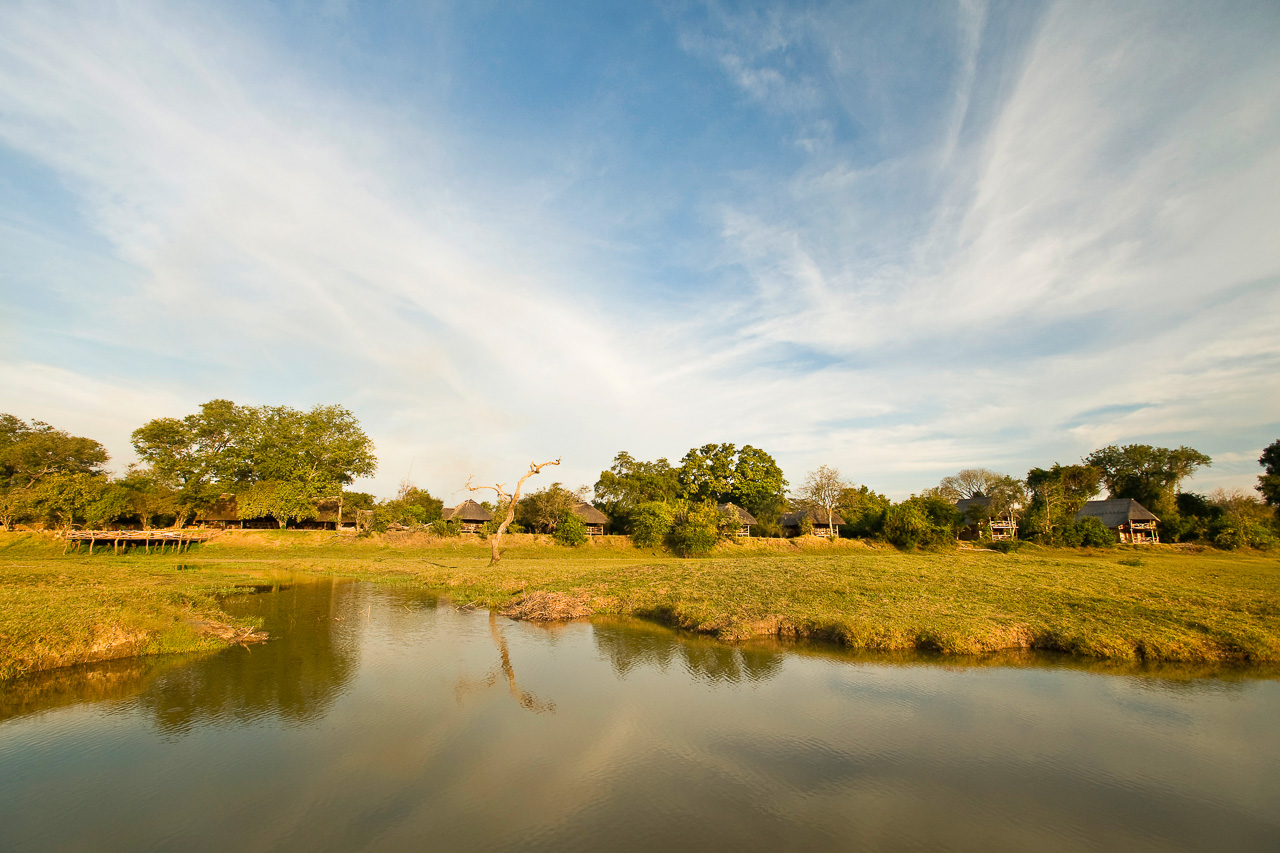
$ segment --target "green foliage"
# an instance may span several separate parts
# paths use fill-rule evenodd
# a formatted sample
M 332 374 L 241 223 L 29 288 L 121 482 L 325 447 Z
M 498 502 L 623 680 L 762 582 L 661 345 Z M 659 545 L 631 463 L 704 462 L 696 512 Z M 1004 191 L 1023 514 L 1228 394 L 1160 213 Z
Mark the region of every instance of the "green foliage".
M 1277 515 L 1280 519 L 1280 439 L 1277 440 L 1265 448 L 1259 458 L 1259 464 L 1264 467 L 1264 474 L 1259 476 L 1259 482 L 1256 488 L 1262 495 L 1264 502 L 1268 505 L 1276 508 Z
M 578 546 L 586 543 L 588 538 L 586 524 L 571 511 L 567 511 L 562 517 L 555 527 L 553 534 L 554 541 L 561 545 L 570 546 Z
M 890 506 L 885 513 L 883 532 L 886 539 L 897 547 L 906 550 L 912 550 L 919 547 L 940 547 L 953 543 L 960 520 L 959 514 L 947 499 L 936 494 L 932 495 L 913 496 L 899 504 Z
M 1246 547 L 1267 550 L 1274 548 L 1278 543 L 1276 534 L 1269 526 L 1248 518 L 1228 516 L 1214 531 L 1212 541 L 1217 547 L 1229 550 L 1234 550 Z
M 308 484 L 295 490 L 326 497 L 355 477 L 372 475 L 377 469 L 372 444 L 348 409 L 330 404 L 302 412 L 286 406 L 243 407 L 226 400 L 214 400 L 202 405 L 200 412 L 181 418 L 156 418 L 133 432 L 132 442 L 139 455 L 159 477 L 174 484 L 181 513 L 189 512 L 214 500 L 223 491 L 243 492 L 250 485 L 266 482 Z
M 1061 535 L 1061 544 L 1073 547 L 1095 547 L 1108 548 L 1115 547 L 1117 543 L 1115 534 L 1099 519 L 1095 517 L 1085 517 L 1065 526 Z
M 610 518 L 612 527 L 629 531 L 632 527 L 632 515 L 641 504 L 656 501 L 670 501 L 678 498 L 679 484 L 676 472 L 664 457 L 654 462 L 639 461 L 625 451 L 617 454 L 610 469 L 602 472 L 593 490 L 596 503 Z
M 986 546 L 990 549 L 1005 554 L 1014 553 L 1021 550 L 1030 544 L 1024 540 L 1012 539 L 990 541 Z
M 1025 515 L 1027 523 L 1022 526 L 1022 535 L 1049 544 L 1058 542 L 1067 528 L 1074 524 L 1075 516 L 1089 499 L 1098 493 L 1102 478 L 1102 470 L 1089 465 L 1077 465 L 1065 466 L 1055 463 L 1051 469 L 1034 468 L 1028 473 L 1026 484 L 1033 497 Z
M 799 536 L 805 536 L 812 535 L 814 530 L 814 524 L 811 514 L 805 513 L 800 517 L 797 528 Z
M 710 553 L 716 544 L 725 533 L 726 515 L 720 512 L 715 502 L 708 501 L 697 503 L 689 503 L 677 509 L 668 537 L 672 549 L 681 556 L 704 556 Z
M 665 458 L 652 462 L 638 461 L 626 452 L 618 453 L 611 469 L 602 473 L 594 488 L 596 505 L 609 516 L 614 526 L 633 530 L 632 515 L 641 504 L 657 501 L 671 502 L 681 498 L 695 502 L 734 503 L 746 509 L 766 527 L 776 522 L 785 504 L 786 483 L 781 470 L 771 455 L 760 449 L 748 445 L 738 449 L 734 444 L 710 444 L 691 449 L 683 458 L 679 468 L 673 468 Z
M 673 504 L 663 501 L 648 501 L 638 505 L 631 514 L 630 525 L 632 542 L 639 547 L 655 547 L 663 543 L 674 522 L 675 512 Z
M 9 414 L 0 414 L 0 528 L 9 529 L 16 523 L 27 520 L 42 520 L 66 527 L 82 522 L 89 507 L 98 499 L 106 484 L 103 469 L 108 457 L 102 445 L 91 439 L 74 436 L 39 421 L 27 423 Z
M 408 527 L 429 524 L 442 517 L 443 501 L 434 497 L 427 491 L 406 481 L 401 483 L 396 498 L 388 500 L 374 506 L 371 496 L 360 493 L 347 493 L 344 497 L 344 511 L 348 500 L 355 509 L 374 509 L 373 527 L 375 530 L 384 531 L 392 525 L 402 525 Z
M 448 520 L 438 519 L 430 523 L 431 534 L 442 537 L 459 537 L 461 534 L 462 522 L 457 519 Z
M 237 494 L 237 511 L 242 519 L 269 517 L 276 519 L 280 527 L 284 528 L 290 520 L 297 521 L 317 518 L 316 499 L 330 495 L 329 484 L 322 484 L 318 489 L 316 483 L 304 481 L 261 481 L 253 484 Z
M 534 532 L 554 533 L 566 517 L 571 515 L 575 506 L 583 501 L 585 494 L 585 489 L 574 492 L 567 489 L 558 481 L 548 486 L 523 496 L 516 506 L 516 519 L 522 527 Z
M 842 533 L 861 538 L 872 538 L 883 534 L 886 512 L 893 503 L 885 496 L 875 492 L 864 486 L 846 488 L 842 491 L 836 508 L 846 523 L 842 528 Z
M 1102 480 L 1112 498 L 1131 498 L 1161 517 L 1174 511 L 1177 488 L 1182 480 L 1192 475 L 1197 468 L 1211 465 L 1211 457 L 1185 446 L 1175 449 L 1154 447 L 1149 445 L 1112 445 L 1095 451 L 1082 461 L 1102 471 Z

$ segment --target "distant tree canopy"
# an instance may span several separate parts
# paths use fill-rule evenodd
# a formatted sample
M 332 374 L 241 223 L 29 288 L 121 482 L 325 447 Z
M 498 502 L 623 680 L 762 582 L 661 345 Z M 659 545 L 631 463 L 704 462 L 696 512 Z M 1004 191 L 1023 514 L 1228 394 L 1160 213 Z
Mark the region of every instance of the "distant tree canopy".
M 292 517 L 302 494 L 309 500 L 330 494 L 359 476 L 371 476 L 377 469 L 372 443 L 351 413 L 341 406 L 323 405 L 304 412 L 285 406 L 243 407 L 226 400 L 214 400 L 202 405 L 199 412 L 183 418 L 156 418 L 133 432 L 133 447 L 159 478 L 173 485 L 181 513 L 213 501 L 221 491 L 241 491 L 258 510 L 270 506 L 269 516 Z M 250 487 L 259 486 L 250 496 Z
M 1034 468 L 1027 474 L 1026 485 L 1032 496 L 1027 512 L 1029 533 L 1046 542 L 1052 542 L 1074 523 L 1075 517 L 1084 504 L 1098 493 L 1103 475 L 1100 469 L 1090 465 L 1073 465 L 1065 466 L 1055 463 L 1050 469 Z
M 558 527 L 568 517 L 573 516 L 574 507 L 585 500 L 587 490 L 584 486 L 575 491 L 571 491 L 558 482 L 526 495 L 517 503 L 516 520 L 522 529 L 533 532 L 546 533 L 555 533 Z
M 748 445 L 739 449 L 733 444 L 709 444 L 691 450 L 683 457 L 679 468 L 673 468 L 665 457 L 653 462 L 639 461 L 625 451 L 616 455 L 612 468 L 602 472 L 594 488 L 595 504 L 615 521 L 630 530 L 632 516 L 643 503 L 685 500 L 695 503 L 735 503 L 762 520 L 776 520 L 785 504 L 786 481 L 774 458 L 765 451 Z
M 984 468 L 963 469 L 956 474 L 943 478 L 934 493 L 954 504 L 962 499 L 987 498 L 990 502 L 986 507 L 971 507 L 966 514 L 966 521 L 983 523 L 993 518 L 1005 517 L 1012 519 L 1027 503 L 1027 488 L 1022 480 Z
M 1093 452 L 1083 460 L 1085 464 L 1099 469 L 1111 498 L 1131 498 L 1158 515 L 1176 512 L 1176 494 L 1181 481 L 1192 475 L 1198 467 L 1211 465 L 1211 457 L 1185 446 L 1174 449 L 1140 445 L 1112 445 Z
M 74 436 L 40 421 L 25 422 L 10 414 L 0 414 L 0 528 L 11 529 L 14 523 L 22 519 L 41 518 L 62 527 L 69 527 L 83 522 L 90 509 L 102 496 L 108 485 L 104 467 L 109 458 L 103 446 L 92 439 Z

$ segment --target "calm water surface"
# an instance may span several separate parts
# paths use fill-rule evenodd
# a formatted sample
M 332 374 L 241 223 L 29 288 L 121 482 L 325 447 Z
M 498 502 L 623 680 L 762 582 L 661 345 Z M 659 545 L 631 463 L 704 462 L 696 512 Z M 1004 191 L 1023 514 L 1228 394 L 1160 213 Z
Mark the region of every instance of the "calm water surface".
M 0 691 L 0 850 L 720 850 L 1280 850 L 1280 682 L 1266 679 L 1084 672 L 1060 666 L 980 666 L 852 658 L 829 650 L 761 645 L 735 648 L 635 621 L 541 627 L 441 606 L 417 591 L 326 580 L 243 598 L 230 607 L 263 616 L 272 641 L 197 660 L 148 660 L 57 673 Z

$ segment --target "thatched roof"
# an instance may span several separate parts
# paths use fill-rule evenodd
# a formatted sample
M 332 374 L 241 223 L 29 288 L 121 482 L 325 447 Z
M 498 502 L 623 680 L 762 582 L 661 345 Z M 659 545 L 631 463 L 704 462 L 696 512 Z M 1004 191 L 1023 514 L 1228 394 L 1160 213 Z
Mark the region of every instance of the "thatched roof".
M 781 516 L 780 523 L 782 527 L 799 527 L 803 518 L 807 515 L 815 525 L 827 525 L 827 509 L 822 509 L 810 509 L 786 513 Z M 835 525 L 841 525 L 846 523 L 839 513 L 832 511 L 831 516 L 831 522 Z
M 979 496 L 977 497 L 965 498 L 961 499 L 956 502 L 956 509 L 963 514 L 966 514 L 970 508 L 977 509 L 986 509 L 990 507 L 992 498 Z
M 337 498 L 324 498 L 316 501 L 317 515 L 314 520 L 322 522 L 337 522 L 339 502 Z M 344 504 L 342 508 L 342 521 L 356 521 L 356 507 Z
M 236 498 L 235 494 L 223 493 L 209 508 L 197 512 L 196 521 L 215 522 L 239 521 L 239 517 Z
M 583 502 L 579 502 L 573 508 L 574 515 L 581 519 L 584 523 L 592 525 L 602 525 L 607 524 L 609 520 L 607 516 L 598 509 L 590 504 Z
M 1099 518 L 1107 528 L 1115 529 L 1133 521 L 1160 521 L 1155 515 L 1133 499 L 1109 499 L 1103 500 L 1088 501 L 1075 517 L 1079 520 L 1088 517 Z
M 731 503 L 720 504 L 718 508 L 722 511 L 735 511 L 742 525 L 753 525 L 758 523 L 756 518 L 743 508 L 736 505 Z
M 456 519 L 464 522 L 475 523 L 482 523 L 492 520 L 492 514 L 482 506 L 473 500 L 469 499 L 453 508 L 443 508 L 442 517 L 445 521 Z

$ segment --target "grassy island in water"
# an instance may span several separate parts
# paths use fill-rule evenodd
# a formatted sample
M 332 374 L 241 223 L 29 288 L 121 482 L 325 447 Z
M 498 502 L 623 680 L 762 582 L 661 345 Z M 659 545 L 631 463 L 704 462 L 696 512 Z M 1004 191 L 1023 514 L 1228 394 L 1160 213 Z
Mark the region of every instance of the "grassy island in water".
M 1247 664 L 1280 663 L 1280 558 L 1273 554 L 1245 554 L 1162 546 L 1085 551 L 1029 548 L 1013 554 L 961 549 L 907 554 L 853 540 L 751 540 L 725 543 L 709 558 L 683 559 L 662 551 L 644 551 L 612 537 L 578 548 L 557 547 L 546 537 L 510 536 L 501 563 L 490 568 L 487 543 L 476 540 L 443 540 L 408 534 L 361 538 L 329 532 L 228 531 L 185 554 L 62 555 L 62 543 L 46 533 L 0 533 L 0 679 L 72 664 L 140 655 L 213 650 L 252 637 L 252 625 L 235 622 L 219 607 L 223 596 L 251 591 L 281 573 L 324 574 L 423 586 L 461 604 L 515 612 L 536 593 L 569 605 L 572 613 L 635 615 L 734 641 L 762 635 L 826 639 L 857 650 L 926 650 L 965 656 L 1011 649 L 1053 650 L 1096 659 Z

